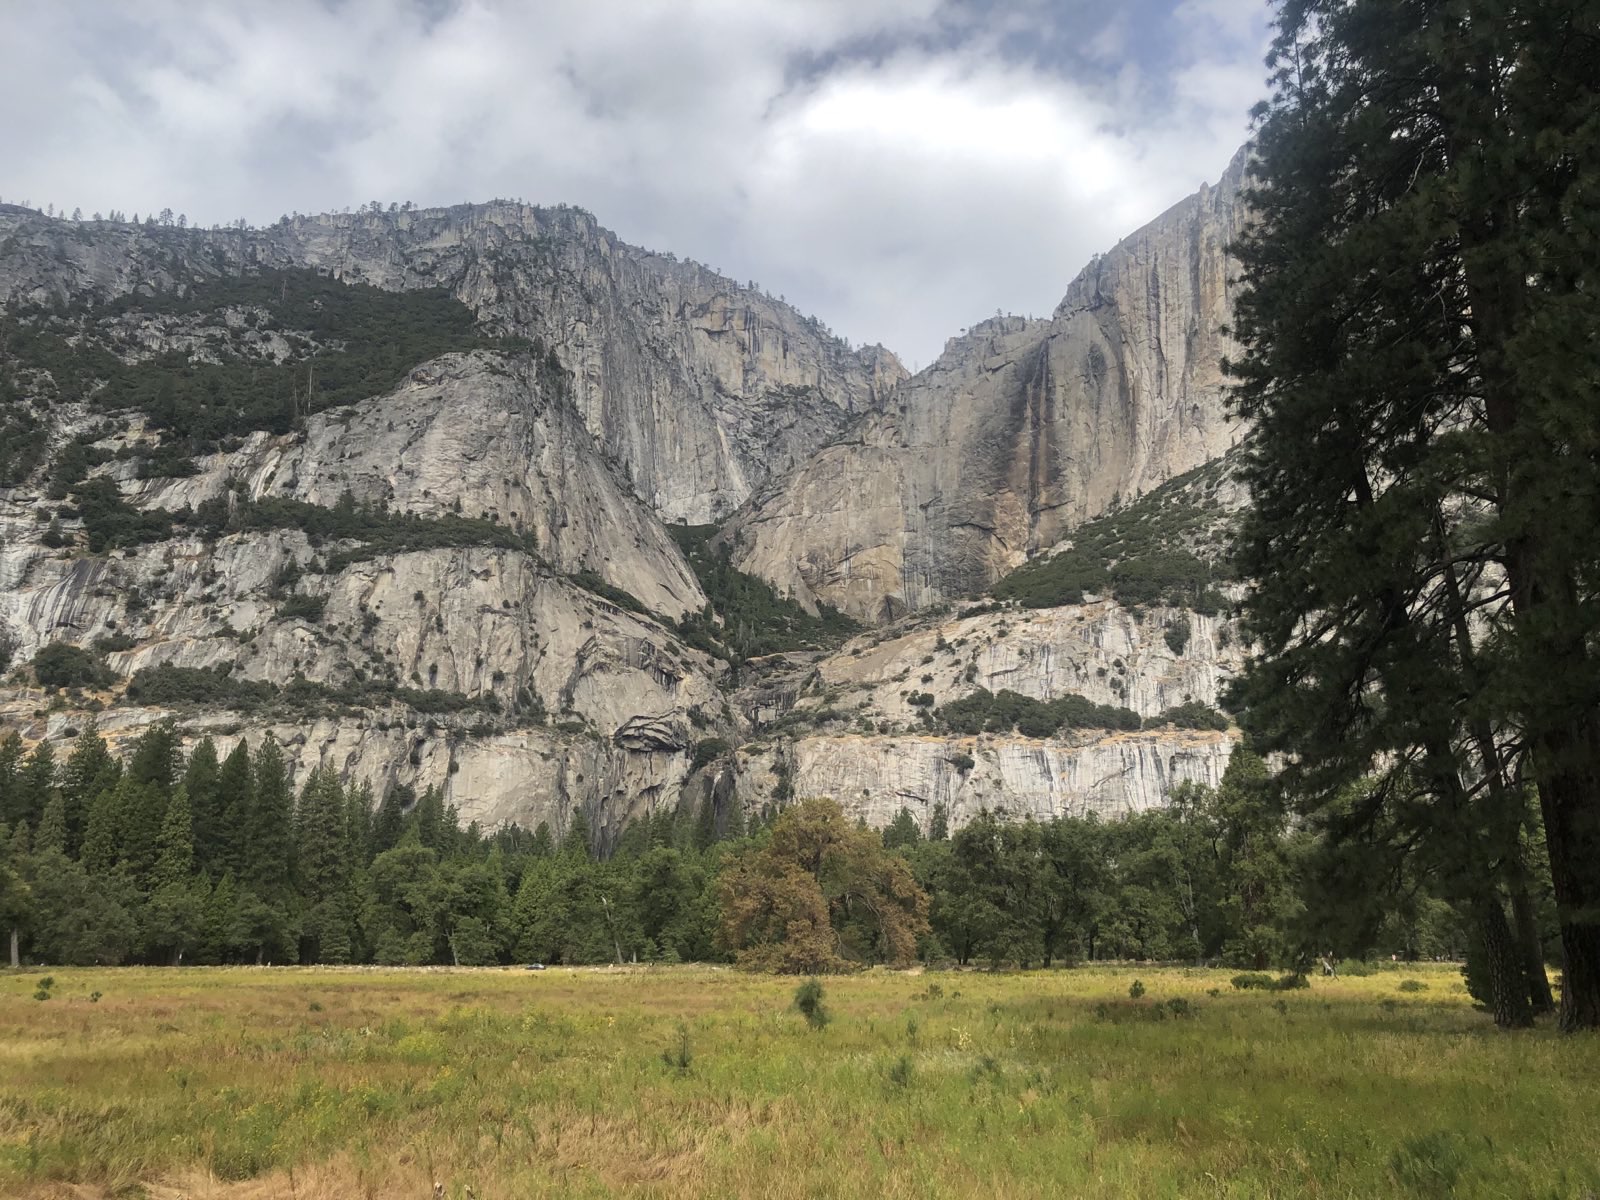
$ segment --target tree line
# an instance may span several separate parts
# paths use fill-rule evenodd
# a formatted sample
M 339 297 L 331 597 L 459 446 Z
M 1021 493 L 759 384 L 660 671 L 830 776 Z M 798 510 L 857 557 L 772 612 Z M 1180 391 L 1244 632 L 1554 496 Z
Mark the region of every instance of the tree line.
M 666 811 L 632 821 L 602 855 L 580 813 L 563 830 L 462 827 L 439 792 L 392 788 L 381 798 L 319 766 L 292 788 L 281 748 L 270 738 L 220 754 L 207 737 L 185 757 L 171 721 L 152 726 L 119 759 L 90 725 L 60 762 L 48 741 L 26 751 L 15 733 L 0 742 L 0 921 L 17 959 L 56 964 L 308 963 L 465 964 L 733 961 L 753 969 L 807 973 L 916 962 L 1031 968 L 1102 959 L 1177 960 L 1303 971 L 1319 956 L 1460 957 L 1470 946 L 1470 924 L 1422 878 L 1374 879 L 1363 905 L 1352 909 L 1326 883 L 1349 871 L 1332 845 L 1291 823 L 1260 758 L 1237 751 L 1220 788 L 1180 787 L 1170 808 L 1103 822 L 1092 817 L 1013 822 L 986 811 L 954 832 L 940 806 L 923 823 L 906 808 L 881 832 L 852 821 L 829 799 L 802 800 L 748 826 L 736 804 Z

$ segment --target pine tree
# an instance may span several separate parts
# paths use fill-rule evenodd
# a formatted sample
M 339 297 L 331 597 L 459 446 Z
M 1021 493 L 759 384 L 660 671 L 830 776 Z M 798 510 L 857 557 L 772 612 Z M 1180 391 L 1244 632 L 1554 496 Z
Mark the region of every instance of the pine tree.
M 14 824 L 25 821 L 31 826 L 37 825 L 56 788 L 56 765 L 53 747 L 48 741 L 40 741 L 28 755 L 16 780 L 12 811 L 3 818 Z
M 66 829 L 65 853 L 73 857 L 79 853 L 87 824 L 90 805 L 100 792 L 114 788 L 121 773 L 121 764 L 110 752 L 99 732 L 96 720 L 92 717 L 75 739 L 61 776 L 61 790 L 65 801 L 64 810 Z
M 913 815 L 907 807 L 902 806 L 891 823 L 881 833 L 885 849 L 915 846 L 921 839 L 921 832 Z
M 147 729 L 135 743 L 127 771 L 137 783 L 152 786 L 159 792 L 164 805 L 180 778 L 183 764 L 181 742 L 174 719 L 168 718 Z
M 405 828 L 405 809 L 415 801 L 415 793 L 410 789 L 400 785 L 391 785 L 386 791 L 373 819 L 371 834 L 371 850 L 374 857 L 393 848 L 399 843 Z
M 126 864 L 133 879 L 142 885 L 147 885 L 160 853 L 160 840 L 169 800 L 154 783 L 141 783 L 130 770 L 124 772 L 113 792 L 109 813 L 101 814 L 110 818 L 109 827 L 94 828 L 94 813 L 91 809 L 91 827 L 85 838 L 85 860 L 90 856 L 88 844 L 92 836 L 96 844 L 95 859 L 101 860 L 107 841 L 112 849 L 112 862 Z
M 309 960 L 325 963 L 340 963 L 350 961 L 352 905 L 349 893 L 350 871 L 346 801 L 337 777 L 330 769 L 318 768 L 311 773 L 302 790 L 296 816 L 295 868 L 298 890 L 306 906 L 304 935 L 309 944 Z
M 1520 806 L 1497 780 L 1514 773 L 1523 746 L 1540 789 L 1567 962 L 1563 1028 L 1600 1025 L 1600 829 L 1581 815 L 1600 782 L 1600 672 L 1594 667 L 1583 580 L 1593 576 L 1597 484 L 1591 415 L 1596 409 L 1598 246 L 1570 214 L 1593 209 L 1598 158 L 1592 22 L 1576 3 L 1285 0 L 1280 6 L 1271 100 L 1261 107 L 1252 203 L 1258 221 L 1237 246 L 1246 286 L 1237 306 L 1239 412 L 1254 424 L 1245 474 L 1254 502 L 1240 538 L 1239 565 L 1256 580 L 1247 602 L 1248 629 L 1263 649 L 1244 690 L 1272 748 L 1290 752 L 1297 790 L 1326 807 L 1364 770 L 1383 776 L 1359 819 L 1397 814 L 1414 831 L 1436 877 L 1474 914 L 1495 964 L 1496 1020 L 1524 1021 L 1527 999 L 1499 888 L 1513 876 Z M 1470 620 L 1501 631 L 1487 657 L 1471 644 Z
M 437 787 L 429 787 L 417 801 L 409 815 L 409 826 L 416 831 L 419 841 L 423 846 L 436 851 L 443 851 L 446 842 L 445 815 L 442 795 Z
M 193 838 L 196 864 L 202 872 L 219 874 L 226 869 L 224 818 L 220 788 L 220 766 L 214 742 L 209 736 L 202 739 L 190 754 L 183 777 L 183 787 L 188 795 L 193 821 Z
M 246 874 L 247 860 L 254 855 L 249 851 L 248 828 L 255 815 L 255 787 L 248 743 L 242 738 L 222 763 L 218 774 L 217 787 L 217 806 L 221 816 L 218 840 L 221 862 L 237 879 Z
M 187 883 L 193 873 L 195 856 L 191 805 L 186 789 L 180 786 L 174 792 L 167 806 L 159 836 L 157 856 L 150 880 L 153 890 L 166 886 Z
M 36 848 L 41 851 L 49 850 L 65 855 L 68 838 L 66 815 L 66 802 L 63 792 L 57 791 L 47 805 L 42 817 L 36 842 Z
M 8 823 L 20 802 L 17 796 L 18 777 L 25 753 L 20 734 L 13 730 L 0 739 L 0 823 Z
M 145 937 L 149 953 L 175 966 L 204 934 L 205 904 L 209 894 L 202 879 L 194 875 L 194 852 L 192 811 L 186 790 L 180 785 L 174 789 L 161 826 L 156 861 L 149 878 L 149 899 L 145 913 Z
M 267 904 L 287 904 L 290 895 L 294 840 L 293 807 L 286 768 L 278 743 L 269 734 L 254 755 L 254 780 L 248 799 L 248 808 L 241 823 L 244 862 L 240 879 Z
M 8 938 L 8 964 L 14 968 L 20 966 L 20 947 L 23 928 L 32 916 L 33 904 L 32 890 L 25 879 L 23 870 L 12 849 L 10 830 L 4 822 L 0 822 L 0 929 Z
M 90 805 L 80 857 L 85 870 L 92 876 L 107 876 L 117 864 L 119 853 L 118 829 L 121 815 L 121 798 L 131 782 L 125 783 L 120 779 L 117 787 L 104 790 L 97 794 Z

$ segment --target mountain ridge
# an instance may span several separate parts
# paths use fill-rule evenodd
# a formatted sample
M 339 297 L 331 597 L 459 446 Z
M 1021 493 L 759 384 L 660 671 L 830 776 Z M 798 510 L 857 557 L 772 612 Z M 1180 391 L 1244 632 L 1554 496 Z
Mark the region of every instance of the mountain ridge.
M 953 615 L 943 609 L 1059 543 L 1078 523 L 1222 453 L 1232 441 L 1213 384 L 1188 366 L 1216 346 L 1209 330 L 1191 347 L 1186 322 L 1208 324 L 1227 294 L 1218 270 L 1237 188 L 1220 184 L 1182 203 L 1084 268 L 1067 289 L 1094 302 L 1039 321 L 1000 316 L 972 325 L 914 379 L 881 346 L 852 349 L 788 306 L 694 264 L 622 244 L 585 211 L 510 203 L 292 218 L 262 231 L 80 226 L 23 212 L 0 214 L 0 291 L 15 340 L 0 350 L 8 407 L 48 435 L 25 486 L 0 490 L 0 635 L 15 651 L 0 721 L 35 738 L 65 738 L 95 710 L 119 737 L 174 714 L 196 735 L 279 737 L 297 774 L 322 764 L 374 786 L 439 787 L 467 820 L 565 826 L 579 812 L 604 845 L 639 815 L 708 801 L 759 810 L 823 789 L 875 824 L 943 804 L 957 824 L 987 807 L 1034 815 L 1147 808 L 1183 778 L 1216 783 L 1235 735 L 1222 728 L 1163 730 L 1168 710 L 1212 706 L 1238 658 L 1225 619 L 1092 598 L 1032 613 L 990 602 Z M 714 607 L 702 571 L 742 571 L 813 608 L 828 603 L 887 627 L 746 662 L 727 647 L 770 643 L 718 624 L 747 618 Z M 934 713 L 990 689 L 1011 705 L 1108 705 L 1143 733 L 1069 729 L 1040 738 L 997 725 L 973 739 Z M 93 348 L 141 405 L 177 386 L 178 407 L 101 411 L 96 381 L 55 378 Z M 57 641 L 100 663 L 112 685 L 37 686 L 30 662 Z M 380 295 L 439 296 L 411 307 L 426 361 L 389 361 Z M 215 281 L 262 271 L 310 299 L 205 302 Z M 321 274 L 351 285 L 349 318 L 324 307 L 308 280 Z M 697 532 L 693 569 L 665 524 L 723 525 L 716 542 Z M 25 335 L 54 337 L 55 358 L 17 359 Z M 772 533 L 798 515 L 819 518 L 810 538 Z M 378 341 L 352 347 L 339 321 L 360 319 Z M 202 405 L 204 434 L 177 436 L 189 403 Z M 430 335 L 459 326 L 448 305 L 465 304 L 476 332 Z M 174 288 L 199 298 L 156 314 Z M 1106 379 L 1085 387 L 1095 347 Z M 257 377 L 282 390 L 256 403 Z

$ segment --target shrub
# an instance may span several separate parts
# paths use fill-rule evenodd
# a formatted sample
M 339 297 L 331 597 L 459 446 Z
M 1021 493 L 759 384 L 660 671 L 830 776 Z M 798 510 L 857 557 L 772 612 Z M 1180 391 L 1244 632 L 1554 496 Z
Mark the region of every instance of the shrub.
M 975 760 L 972 755 L 965 753 L 959 753 L 946 760 L 959 772 L 964 774 L 974 769 L 975 765 Z
M 1135 979 L 1130 986 L 1129 991 L 1129 997 L 1136 1000 L 1143 997 L 1146 993 L 1145 987 L 1140 980 Z
M 692 774 L 727 754 L 730 748 L 729 743 L 719 736 L 699 740 L 694 746 L 691 759 L 690 770 Z
M 1231 979 L 1231 983 L 1234 988 L 1240 990 L 1273 990 L 1276 986 L 1276 982 L 1271 975 L 1263 972 L 1249 972 L 1236 975 Z
M 54 642 L 40 649 L 31 662 L 39 685 L 46 687 L 106 687 L 115 677 L 96 655 L 80 647 L 61 642 Z
M 681 1073 L 687 1072 L 692 1064 L 693 1056 L 688 1027 L 685 1022 L 679 1022 L 673 1043 L 662 1054 L 662 1060 L 668 1067 Z
M 935 714 L 940 724 L 951 732 L 971 735 L 983 732 L 1007 733 L 1015 730 L 1028 737 L 1050 737 L 1062 729 L 1088 728 L 1136 730 L 1141 727 L 1139 715 L 1125 708 L 1096 704 L 1082 696 L 1071 694 L 1048 701 L 1040 701 L 1009 690 L 993 693 L 980 688 L 969 695 L 940 707 Z
M 810 978 L 800 984 L 795 993 L 793 1005 L 804 1017 L 812 1030 L 819 1030 L 825 1027 L 831 1019 L 831 1015 L 824 1004 L 824 988 L 817 978 Z
M 1291 972 L 1280 976 L 1274 985 L 1277 990 L 1292 990 L 1310 988 L 1309 980 L 1305 974 L 1298 972 Z
M 325 597 L 308 594 L 297 594 L 290 597 L 277 610 L 277 618 L 283 620 L 301 620 L 311 624 L 317 624 L 322 620 L 326 603 Z
M 1186 1018 L 1192 1016 L 1194 1010 L 1188 999 L 1181 997 L 1173 997 L 1166 1001 L 1166 1009 L 1175 1018 Z
M 1164 639 L 1168 647 L 1174 655 L 1181 655 L 1186 647 L 1191 635 L 1191 624 L 1187 616 L 1173 618 L 1164 628 Z
M 889 1069 L 887 1075 L 889 1084 L 899 1090 L 906 1090 L 910 1085 L 913 1078 L 913 1065 L 909 1056 L 901 1055 Z
M 1180 728 L 1223 731 L 1227 729 L 1229 722 L 1225 715 L 1202 702 L 1192 701 L 1168 709 L 1145 722 L 1146 727 L 1170 725 Z
M 1402 992 L 1411 993 L 1416 993 L 1428 990 L 1428 984 L 1422 981 L 1410 978 L 1401 981 L 1398 985 L 1398 990 Z

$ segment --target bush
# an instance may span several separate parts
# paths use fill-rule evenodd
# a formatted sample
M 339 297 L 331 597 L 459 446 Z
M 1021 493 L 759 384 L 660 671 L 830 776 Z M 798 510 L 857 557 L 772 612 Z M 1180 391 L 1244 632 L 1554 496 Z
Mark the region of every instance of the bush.
M 1279 990 L 1288 990 L 1305 989 L 1310 987 L 1309 980 L 1305 974 L 1297 972 L 1292 972 L 1280 976 L 1274 986 Z
M 1229 727 L 1228 718 L 1220 712 L 1198 701 L 1192 701 L 1168 709 L 1144 723 L 1147 728 L 1171 725 L 1179 728 L 1223 731 Z
M 252 711 L 266 705 L 278 695 L 278 689 L 270 682 L 235 679 L 225 669 L 183 668 L 168 663 L 140 670 L 134 674 L 127 689 L 127 699 L 150 705 L 208 705 Z
M 1164 641 L 1174 655 L 1181 655 L 1189 642 L 1191 634 L 1191 623 L 1187 616 L 1171 619 L 1166 625 L 1164 631 Z
M 1411 993 L 1423 992 L 1428 990 L 1428 984 L 1422 981 L 1410 978 L 1401 981 L 1398 985 L 1398 990 L 1402 992 Z
M 618 607 L 641 615 L 648 614 L 649 610 L 638 598 L 626 590 L 608 583 L 593 570 L 583 569 L 572 574 L 570 578 L 580 587 Z
M 1174 1018 L 1187 1018 L 1193 1015 L 1194 1010 L 1188 999 L 1183 997 L 1174 997 L 1166 1001 L 1166 1008 Z
M 321 623 L 326 603 L 325 597 L 302 593 L 291 596 L 277 610 L 277 618 L 281 620 L 301 620 L 311 624 Z
M 681 1073 L 687 1073 L 692 1063 L 693 1056 L 688 1027 L 685 1022 L 680 1022 L 673 1043 L 662 1054 L 662 1060 L 668 1067 Z
M 1276 980 L 1269 974 L 1262 972 L 1249 972 L 1236 975 L 1231 979 L 1231 983 L 1234 988 L 1240 990 L 1273 990 L 1276 986 Z
M 1141 980 L 1135 979 L 1129 987 L 1129 997 L 1136 1000 L 1142 998 L 1147 992 Z
M 693 749 L 690 768 L 691 773 L 699 770 L 727 754 L 731 745 L 724 739 L 717 736 L 697 741 Z
M 819 1030 L 825 1027 L 831 1019 L 831 1015 L 824 1005 L 824 988 L 817 978 L 810 978 L 800 984 L 795 993 L 793 1005 L 804 1017 L 812 1030 Z
M 967 696 L 937 708 L 935 715 L 940 724 L 951 732 L 970 735 L 986 732 L 1007 733 L 1015 730 L 1028 737 L 1049 737 L 1063 729 L 1083 728 L 1137 730 L 1142 726 L 1139 715 L 1125 708 L 1096 704 L 1079 695 L 1068 695 L 1049 701 L 1040 701 L 1006 689 L 995 695 L 981 688 Z
M 888 1082 L 895 1088 L 899 1090 L 906 1090 L 913 1081 L 913 1065 L 910 1057 L 902 1054 L 889 1069 L 887 1073 Z
M 106 687 L 116 678 L 98 656 L 83 648 L 62 642 L 55 642 L 39 649 L 31 663 L 40 686 L 51 688 L 84 687 Z
M 78 515 L 83 521 L 91 554 L 103 554 L 112 549 L 163 540 L 171 536 L 172 515 L 163 510 L 141 511 L 128 504 L 113 481 L 102 476 L 83 482 L 76 490 Z

